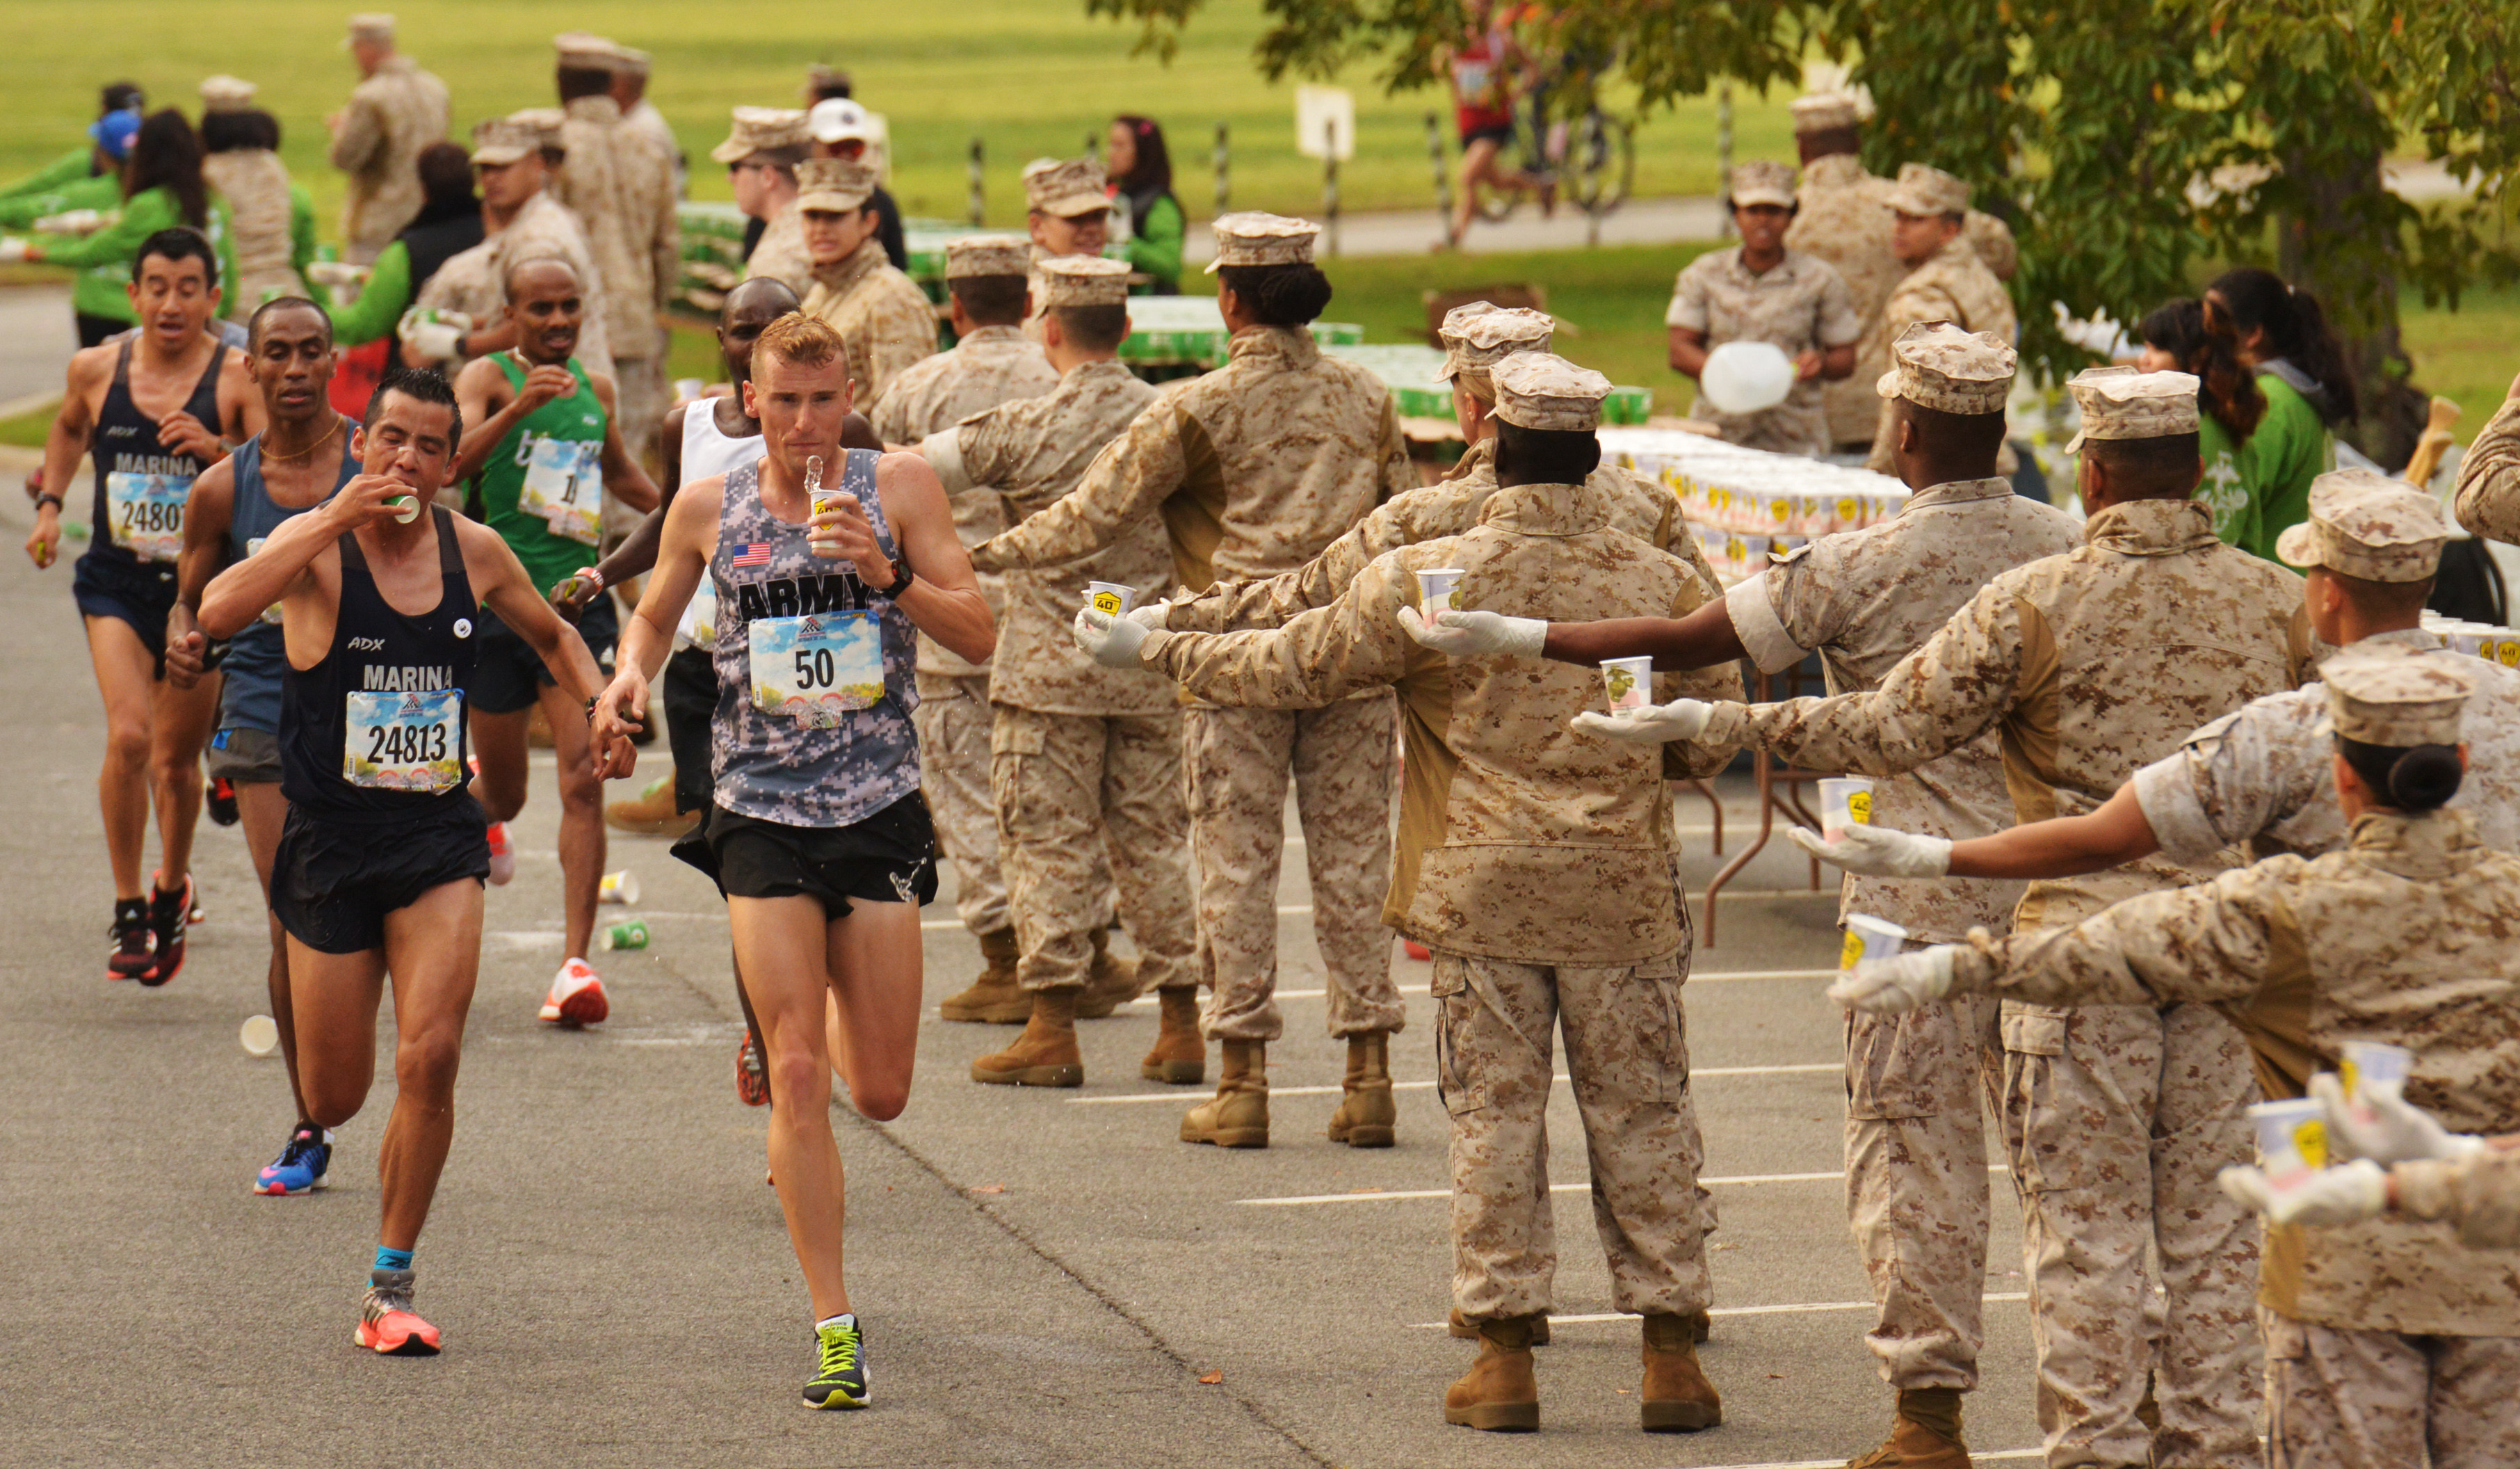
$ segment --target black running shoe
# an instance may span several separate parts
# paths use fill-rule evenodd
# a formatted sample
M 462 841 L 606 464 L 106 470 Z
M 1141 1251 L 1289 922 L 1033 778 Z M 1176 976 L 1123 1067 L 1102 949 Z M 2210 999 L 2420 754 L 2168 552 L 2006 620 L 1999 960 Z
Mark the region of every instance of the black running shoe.
M 155 951 L 150 966 L 136 977 L 144 987 L 155 987 L 170 982 L 181 970 L 185 957 L 187 928 L 195 912 L 193 886 L 189 875 L 179 890 L 170 894 L 158 885 L 163 874 L 153 874 L 153 895 L 149 904 L 149 924 L 155 940 Z
M 212 777 L 207 785 L 205 801 L 207 814 L 216 826 L 231 827 L 238 824 L 240 816 L 235 787 L 226 776 Z
M 818 1328 L 818 1370 L 805 1386 L 802 1397 L 804 1405 L 818 1409 L 853 1409 L 866 1407 L 870 1400 L 864 1337 L 855 1315 L 846 1313 Z
M 109 936 L 115 941 L 109 954 L 107 980 L 129 980 L 143 977 L 155 963 L 152 948 L 151 904 L 147 897 L 116 901 Z

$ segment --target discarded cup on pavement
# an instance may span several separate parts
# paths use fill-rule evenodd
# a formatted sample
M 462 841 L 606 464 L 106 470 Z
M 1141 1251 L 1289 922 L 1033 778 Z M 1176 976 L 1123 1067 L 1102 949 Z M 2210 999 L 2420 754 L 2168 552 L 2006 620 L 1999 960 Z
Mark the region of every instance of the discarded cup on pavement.
M 609 926 L 602 932 L 599 941 L 601 949 L 608 951 L 615 950 L 644 949 L 650 942 L 650 934 L 645 922 L 635 920 Z
M 1125 616 L 1131 609 L 1135 594 L 1134 587 L 1102 581 L 1089 581 L 1087 591 L 1088 603 L 1095 611 L 1115 619 Z
M 1867 914 L 1850 913 L 1845 918 L 1846 931 L 1841 952 L 1841 969 L 1851 970 L 1864 961 L 1888 959 L 1897 955 L 1910 935 L 1903 926 Z
M 1430 620 L 1443 611 L 1460 610 L 1455 593 L 1458 582 L 1466 574 L 1462 569 L 1425 569 L 1417 573 L 1420 593 L 1420 617 Z
M 257 1014 L 247 1019 L 240 1029 L 240 1043 L 247 1052 L 257 1058 L 268 1058 L 278 1049 L 280 1041 L 278 1027 L 272 1017 Z
M 1833 843 L 1842 840 L 1846 826 L 1871 823 L 1874 782 L 1868 778 L 1845 777 L 1823 779 L 1819 783 L 1822 809 L 1822 840 Z
M 1645 656 L 1605 660 L 1600 664 L 1605 682 L 1609 711 L 1613 715 L 1630 715 L 1650 705 L 1652 688 L 1652 658 Z
M 602 875 L 599 884 L 599 904 L 634 905 L 639 901 L 640 888 L 634 874 L 626 870 Z

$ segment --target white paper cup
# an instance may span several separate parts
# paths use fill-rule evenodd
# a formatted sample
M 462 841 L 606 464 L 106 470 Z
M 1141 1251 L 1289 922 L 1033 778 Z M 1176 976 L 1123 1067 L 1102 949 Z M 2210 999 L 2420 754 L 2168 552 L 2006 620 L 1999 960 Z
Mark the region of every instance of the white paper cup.
M 673 385 L 678 401 L 697 401 L 702 397 L 706 390 L 706 383 L 700 378 L 684 378 L 675 380 Z
M 1087 603 L 1093 610 L 1116 619 L 1127 615 L 1134 601 L 1134 588 L 1126 585 L 1100 581 L 1090 581 L 1087 590 Z
M 2278 1181 L 2326 1166 L 2325 1119 L 2323 1106 L 2315 1099 L 2304 1098 L 2250 1104 L 2246 1109 L 2255 1125 L 2262 1169 Z
M 1652 659 L 1648 656 L 1603 660 L 1600 665 L 1604 676 L 1609 712 L 1615 715 L 1631 714 L 1652 703 Z
M 1908 937 L 1908 931 L 1900 925 L 1867 914 L 1849 913 L 1845 920 L 1845 935 L 1841 952 L 1841 969 L 1851 970 L 1863 961 L 1888 959 L 1900 952 Z
M 823 537 L 818 528 L 809 528 L 809 549 L 816 555 L 835 558 L 838 554 L 838 540 Z M 819 491 L 810 500 L 810 516 L 818 516 L 838 508 L 840 496 L 834 492 Z
M 2342 1046 L 2343 1057 L 2340 1075 L 2348 1098 L 2359 1100 L 2365 1085 L 2391 1090 L 2402 1087 L 2411 1069 L 2412 1054 L 2404 1048 L 2377 1042 L 2347 1041 Z
M 389 497 L 382 503 L 395 510 L 395 517 L 399 523 L 408 525 L 416 521 L 421 513 L 422 507 L 417 496 L 408 493 Z
M 267 1058 L 279 1049 L 280 1035 L 276 1023 L 271 1017 L 257 1014 L 247 1019 L 240 1029 L 240 1043 L 248 1054 L 258 1058 Z
M 1874 782 L 1867 778 L 1844 777 L 1823 779 L 1819 783 L 1822 809 L 1822 836 L 1825 841 L 1834 842 L 1842 840 L 1846 826 L 1871 823 Z
M 1417 575 L 1421 595 L 1420 616 L 1430 620 L 1443 611 L 1460 610 L 1455 595 L 1457 584 L 1466 573 L 1461 569 L 1432 569 L 1418 571 Z
M 610 905 L 632 905 L 639 901 L 640 888 L 634 874 L 626 870 L 602 875 L 599 884 L 599 903 Z

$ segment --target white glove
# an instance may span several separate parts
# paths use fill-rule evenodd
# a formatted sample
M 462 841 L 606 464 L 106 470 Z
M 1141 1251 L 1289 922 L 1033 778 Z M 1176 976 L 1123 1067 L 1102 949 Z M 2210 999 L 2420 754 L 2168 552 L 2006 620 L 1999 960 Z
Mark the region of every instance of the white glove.
M 305 268 L 305 275 L 315 284 L 331 287 L 342 287 L 360 284 L 372 274 L 370 267 L 339 261 L 310 261 Z M 443 313 L 447 315 L 459 315 L 462 313 Z
M 0 237 L 0 263 L 16 263 L 25 260 L 29 248 L 27 240 L 17 237 Z
M 1901 1014 L 1944 998 L 1951 990 L 1955 981 L 1955 956 L 1958 944 L 1937 944 L 1885 959 L 1864 961 L 1829 987 L 1828 995 L 1847 1008 L 1877 1014 Z
M 2326 1113 L 2326 1135 L 2335 1156 L 2367 1159 L 2383 1165 L 2421 1159 L 2459 1160 L 2483 1151 L 2487 1145 L 2477 1136 L 2452 1133 L 2422 1110 L 2403 1100 L 2403 1082 L 2365 1083 L 2358 1086 L 2356 1097 L 2348 1102 L 2339 1077 L 2322 1072 L 2310 1079 L 2310 1094 L 2321 1103 Z
M 35 221 L 33 228 L 39 233 L 74 236 L 83 236 L 101 230 L 107 217 L 94 208 L 80 208 L 43 217 Z
M 1101 666 L 1117 668 L 1138 668 L 1138 651 L 1151 633 L 1149 628 L 1130 619 L 1117 619 L 1088 607 L 1080 611 L 1073 624 L 1073 634 L 1078 645 Z
M 1126 615 L 1126 620 L 1149 631 L 1167 629 L 1170 602 L 1159 601 L 1134 609 Z
M 1709 702 L 1684 698 L 1663 706 L 1649 706 L 1619 715 L 1591 711 L 1577 714 L 1570 724 L 1579 731 L 1641 743 L 1660 743 L 1692 740 L 1703 734 L 1717 706 Z
M 2278 1190 L 2261 1170 L 2245 1166 L 2226 1167 L 2217 1177 L 2229 1198 L 2262 1214 L 2274 1223 L 2333 1226 L 2364 1221 L 2385 1212 L 2387 1204 L 2387 1171 L 2369 1159 L 2361 1159 L 2317 1171 L 2288 1189 Z
M 442 359 L 459 356 L 462 342 L 472 326 L 469 316 L 460 312 L 413 308 L 404 313 L 397 326 L 398 338 L 424 356 Z
M 1502 656 L 1531 658 L 1541 657 L 1549 623 L 1543 620 L 1509 617 L 1486 611 L 1443 610 L 1429 623 L 1417 608 L 1402 606 L 1397 615 L 1405 631 L 1419 644 L 1454 658 Z
M 1839 841 L 1829 843 L 1821 834 L 1798 826 L 1787 829 L 1788 839 L 1811 854 L 1859 875 L 1895 878 L 1938 878 L 1948 875 L 1952 841 L 1865 823 L 1845 826 Z

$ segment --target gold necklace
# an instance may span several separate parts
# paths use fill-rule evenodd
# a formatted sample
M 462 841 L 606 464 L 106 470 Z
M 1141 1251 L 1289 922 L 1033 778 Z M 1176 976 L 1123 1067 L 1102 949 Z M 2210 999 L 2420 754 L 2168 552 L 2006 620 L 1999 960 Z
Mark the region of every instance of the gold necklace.
M 267 439 L 261 456 L 264 463 L 290 463 L 309 457 L 332 439 L 339 431 L 346 418 L 336 410 L 332 425 L 325 434 L 306 448 L 290 454 L 275 454 L 270 451 Z

